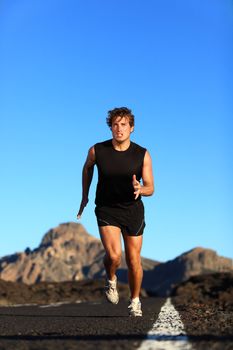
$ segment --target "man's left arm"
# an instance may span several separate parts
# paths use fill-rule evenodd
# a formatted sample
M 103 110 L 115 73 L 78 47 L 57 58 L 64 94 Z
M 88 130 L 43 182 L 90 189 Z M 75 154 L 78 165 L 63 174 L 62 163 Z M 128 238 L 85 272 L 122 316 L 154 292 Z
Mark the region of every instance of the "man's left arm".
M 134 191 L 135 197 L 135 199 L 137 199 L 139 195 L 146 196 L 151 196 L 154 192 L 154 183 L 152 165 L 152 160 L 150 155 L 148 151 L 146 151 L 144 158 L 142 172 L 142 180 L 143 184 L 141 185 L 139 181 L 136 180 L 136 176 L 134 174 L 133 177 L 133 184 L 135 192 Z

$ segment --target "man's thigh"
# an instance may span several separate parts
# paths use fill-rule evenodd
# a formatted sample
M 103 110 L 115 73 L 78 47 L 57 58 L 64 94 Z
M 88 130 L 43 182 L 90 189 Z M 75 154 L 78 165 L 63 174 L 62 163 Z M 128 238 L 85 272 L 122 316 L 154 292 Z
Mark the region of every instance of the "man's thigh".
M 100 237 L 103 245 L 107 254 L 112 255 L 121 255 L 122 248 L 121 247 L 121 231 L 119 227 L 113 226 L 107 225 L 109 226 L 99 226 Z
M 125 250 L 126 257 L 131 258 L 138 256 L 140 256 L 140 254 L 142 246 L 143 239 L 143 235 L 137 236 L 133 236 L 125 234 L 123 236 L 124 240 Z

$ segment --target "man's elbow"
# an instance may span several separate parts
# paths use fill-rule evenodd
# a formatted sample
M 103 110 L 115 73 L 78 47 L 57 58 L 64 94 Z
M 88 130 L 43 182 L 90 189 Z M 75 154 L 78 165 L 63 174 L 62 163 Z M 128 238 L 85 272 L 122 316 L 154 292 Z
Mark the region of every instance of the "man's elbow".
M 152 186 L 154 185 L 150 186 L 147 190 L 146 196 L 152 196 L 154 193 L 154 186 Z
M 149 184 L 144 184 L 141 189 L 141 195 L 144 196 L 152 196 L 154 193 L 154 184 L 151 184 L 147 183 Z
M 154 193 L 154 185 L 151 189 L 150 194 L 151 197 Z

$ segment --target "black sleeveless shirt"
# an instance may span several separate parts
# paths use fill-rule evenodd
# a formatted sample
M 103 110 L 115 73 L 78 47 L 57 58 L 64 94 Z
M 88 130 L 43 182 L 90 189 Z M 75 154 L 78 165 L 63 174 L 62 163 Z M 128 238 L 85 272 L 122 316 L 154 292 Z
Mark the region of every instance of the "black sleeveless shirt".
M 118 151 L 114 149 L 111 139 L 94 145 L 96 159 L 96 163 L 98 170 L 98 180 L 95 203 L 98 206 L 120 206 L 129 205 L 135 201 L 134 189 L 132 183 L 134 173 L 139 182 L 142 176 L 142 167 L 146 149 L 131 141 L 128 149 L 124 151 Z M 142 199 L 140 195 L 137 199 L 138 200 Z

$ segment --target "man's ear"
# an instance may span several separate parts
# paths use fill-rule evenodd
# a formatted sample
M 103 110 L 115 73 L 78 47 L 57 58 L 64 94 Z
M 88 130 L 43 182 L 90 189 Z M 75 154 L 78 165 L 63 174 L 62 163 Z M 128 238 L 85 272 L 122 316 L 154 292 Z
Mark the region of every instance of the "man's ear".
M 131 134 L 134 130 L 134 125 L 133 127 L 132 125 L 130 133 L 131 131 Z

